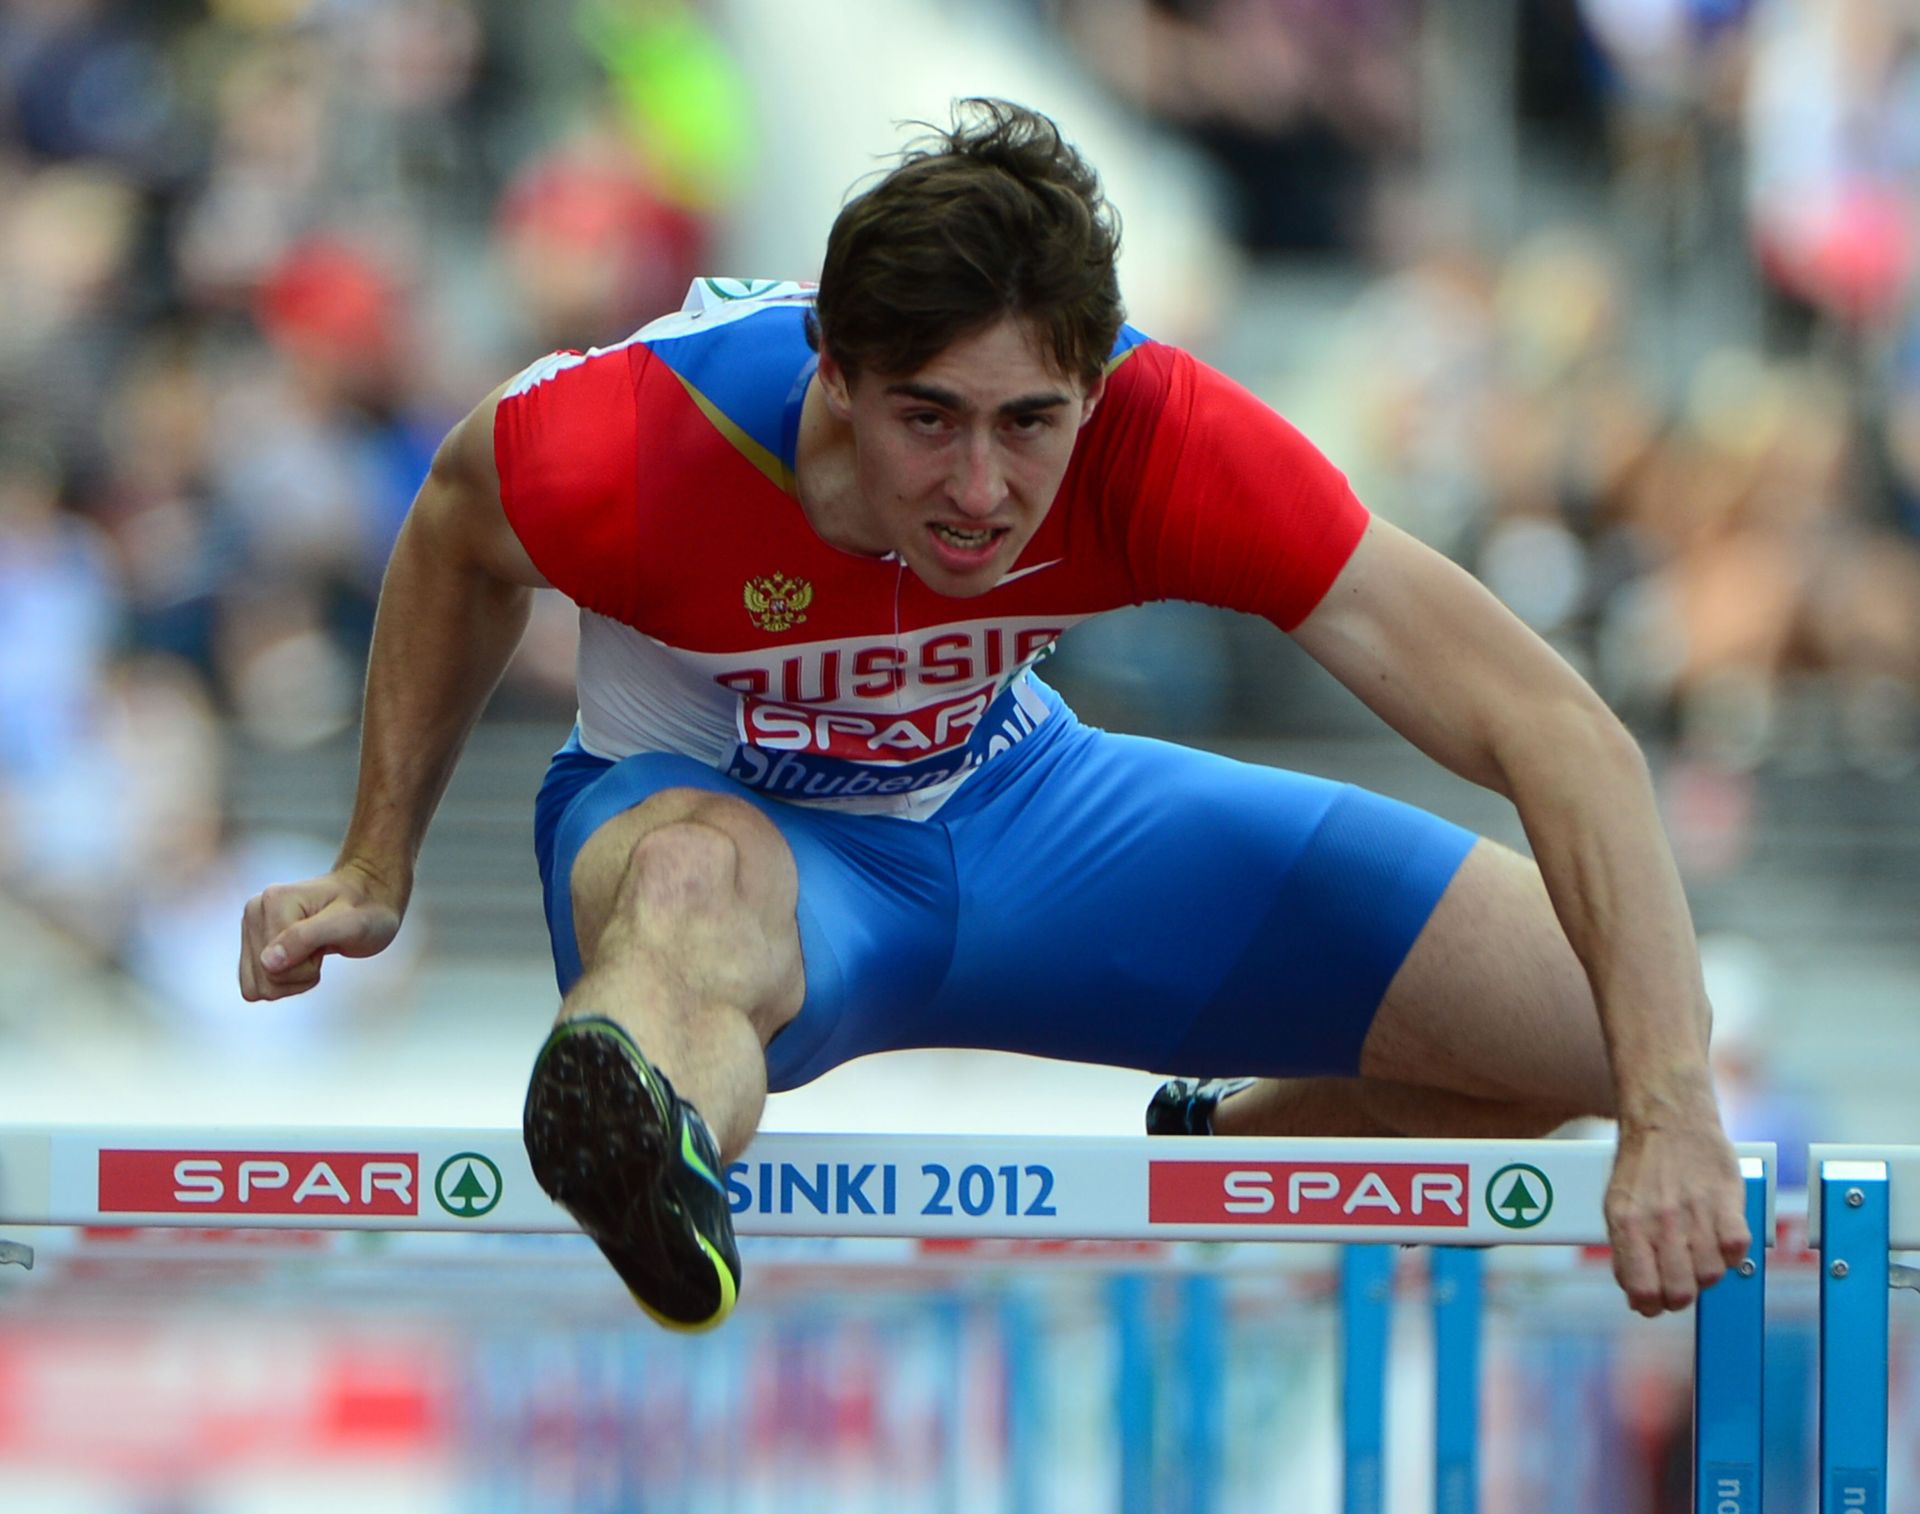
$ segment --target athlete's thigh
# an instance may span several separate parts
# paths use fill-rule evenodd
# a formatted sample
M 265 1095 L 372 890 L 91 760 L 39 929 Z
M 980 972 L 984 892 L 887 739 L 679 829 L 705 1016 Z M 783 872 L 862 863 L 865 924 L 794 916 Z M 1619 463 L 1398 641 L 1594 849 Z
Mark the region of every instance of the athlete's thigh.
M 1353 1074 L 1375 1008 L 1473 837 L 1425 813 L 1354 787 L 1143 739 L 1084 730 L 1049 751 L 1053 761 L 1025 787 L 954 821 L 963 903 L 953 971 L 939 1006 L 952 1041 L 1161 1070 L 1261 1074 Z
M 536 841 L 559 988 L 564 995 L 584 970 L 580 943 L 596 919 L 604 919 L 630 847 L 647 829 L 675 818 L 699 818 L 742 841 L 743 888 L 778 943 L 797 953 L 799 1011 L 768 1042 L 768 1086 L 777 1091 L 803 1083 L 836 1063 L 873 1049 L 878 1028 L 911 1013 L 932 993 L 949 958 L 953 910 L 951 864 L 943 837 L 929 827 L 882 816 L 845 816 L 785 804 L 750 791 L 697 761 L 669 754 L 644 754 L 609 765 L 565 748 L 554 760 L 536 808 Z
M 704 764 L 672 754 L 648 753 L 607 764 L 569 747 L 556 756 L 536 805 L 536 851 L 542 877 L 549 928 L 562 993 L 570 989 L 612 911 L 635 844 L 648 832 L 680 820 L 696 819 L 727 834 L 736 844 L 743 924 L 798 952 L 793 936 L 795 869 L 790 847 L 772 820 L 741 796 L 735 784 Z
M 570 869 L 569 888 L 575 936 L 586 959 L 614 913 L 638 843 L 647 836 L 677 823 L 692 822 L 723 834 L 734 846 L 733 908 L 725 910 L 724 929 L 757 932 L 792 956 L 797 970 L 799 947 L 795 923 L 797 875 L 792 849 L 776 824 L 746 798 L 701 783 L 656 788 L 635 801 L 631 793 L 622 796 L 623 808 L 601 821 L 578 849 Z
M 1589 983 L 1561 928 L 1535 864 L 1506 848 L 1483 840 L 1464 861 L 1389 987 L 1363 1049 L 1361 1067 L 1365 1075 L 1498 1100 L 1538 1104 L 1576 1114 L 1606 1114 L 1613 1107 L 1608 1063 Z

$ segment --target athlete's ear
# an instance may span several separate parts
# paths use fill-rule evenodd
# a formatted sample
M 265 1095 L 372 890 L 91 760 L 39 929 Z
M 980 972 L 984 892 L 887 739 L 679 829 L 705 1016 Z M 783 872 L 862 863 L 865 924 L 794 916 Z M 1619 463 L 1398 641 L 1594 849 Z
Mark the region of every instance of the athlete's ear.
M 1103 396 L 1108 376 L 1103 372 L 1086 392 L 1080 425 L 1084 426 L 1091 418 L 1100 400 Z
M 851 421 L 852 405 L 849 379 L 845 369 L 824 350 L 819 357 L 817 372 L 823 397 L 831 415 L 841 422 Z

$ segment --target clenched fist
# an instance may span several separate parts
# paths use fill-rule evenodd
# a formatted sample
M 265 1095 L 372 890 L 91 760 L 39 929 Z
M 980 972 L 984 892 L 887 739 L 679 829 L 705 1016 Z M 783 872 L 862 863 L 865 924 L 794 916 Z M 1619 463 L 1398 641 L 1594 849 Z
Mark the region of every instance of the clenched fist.
M 1638 1128 L 1623 1121 L 1606 1207 L 1615 1276 L 1635 1310 L 1648 1316 L 1685 1307 L 1747 1254 L 1753 1241 L 1745 1217 L 1745 1192 L 1734 1151 L 1723 1134 L 1709 1094 L 1685 1117 L 1676 1117 L 1666 1127 Z
M 243 914 L 238 986 L 248 1001 L 273 1000 L 304 992 L 320 981 L 322 959 L 328 952 L 355 958 L 371 957 L 387 947 L 398 932 L 404 900 L 396 903 L 372 876 L 351 864 L 304 882 L 271 886 L 247 902 Z

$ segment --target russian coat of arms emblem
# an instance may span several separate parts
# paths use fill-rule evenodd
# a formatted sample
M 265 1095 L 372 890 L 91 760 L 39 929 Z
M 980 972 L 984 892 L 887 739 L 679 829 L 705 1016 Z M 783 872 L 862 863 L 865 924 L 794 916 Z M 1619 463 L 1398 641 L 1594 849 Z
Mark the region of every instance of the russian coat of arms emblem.
M 813 598 L 814 590 L 809 582 L 777 573 L 748 580 L 744 587 L 744 604 L 755 625 L 768 633 L 784 632 L 807 618 L 805 612 Z

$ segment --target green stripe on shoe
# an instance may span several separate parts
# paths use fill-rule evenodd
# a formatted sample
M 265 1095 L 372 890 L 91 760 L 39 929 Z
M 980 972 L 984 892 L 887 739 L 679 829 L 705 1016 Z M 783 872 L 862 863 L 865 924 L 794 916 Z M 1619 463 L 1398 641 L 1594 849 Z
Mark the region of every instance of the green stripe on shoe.
M 663 1327 L 682 1333 L 701 1333 L 715 1328 L 729 1317 L 737 1300 L 737 1286 L 731 1270 L 711 1243 L 696 1231 L 695 1238 L 714 1267 L 720 1293 L 719 1303 L 712 1315 L 700 1321 L 679 1320 L 658 1311 L 637 1293 L 628 1290 L 641 1309 Z
M 693 1143 L 692 1128 L 690 1121 L 683 1120 L 681 1124 L 681 1155 L 686 1164 L 691 1168 L 717 1191 L 724 1195 L 725 1189 L 721 1181 L 712 1171 Z

